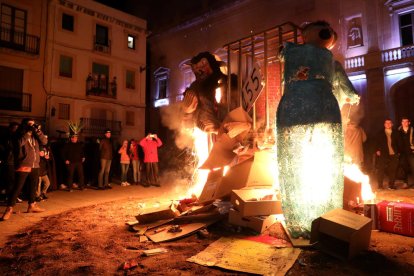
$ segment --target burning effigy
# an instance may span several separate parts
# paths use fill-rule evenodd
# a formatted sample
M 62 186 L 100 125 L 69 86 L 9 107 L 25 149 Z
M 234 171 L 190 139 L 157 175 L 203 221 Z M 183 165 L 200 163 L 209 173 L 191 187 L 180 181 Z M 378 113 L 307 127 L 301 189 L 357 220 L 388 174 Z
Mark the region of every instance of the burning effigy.
M 342 89 L 338 94 L 345 94 L 349 103 L 355 103 L 359 102 L 359 97 L 347 78 L 339 63 L 334 61 L 333 56 L 329 49 L 333 47 L 336 40 L 336 33 L 327 22 L 320 21 L 307 24 L 302 30 L 303 44 L 286 43 L 281 52 L 281 56 L 284 61 L 284 93 L 279 104 L 277 112 L 277 151 L 279 171 L 279 181 L 281 189 L 282 205 L 288 232 L 295 238 L 301 237 L 309 239 L 312 221 L 328 211 L 338 208 L 342 208 L 343 184 L 343 162 L 344 154 L 341 115 L 337 99 L 333 93 L 333 81 L 335 80 L 337 89 Z

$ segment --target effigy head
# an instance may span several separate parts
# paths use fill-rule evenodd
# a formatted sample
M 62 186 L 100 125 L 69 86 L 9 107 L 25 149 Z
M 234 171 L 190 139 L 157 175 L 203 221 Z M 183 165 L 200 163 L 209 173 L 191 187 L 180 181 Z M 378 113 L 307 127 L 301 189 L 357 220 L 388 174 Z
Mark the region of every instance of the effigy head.
M 337 35 L 328 22 L 324 21 L 317 21 L 306 24 L 302 29 L 302 36 L 305 43 L 313 44 L 313 45 L 329 49 L 333 48 L 337 39 Z
M 196 79 L 200 79 L 202 80 L 213 74 L 218 74 L 221 72 L 220 69 L 221 62 L 216 59 L 214 55 L 208 52 L 201 52 L 195 56 L 191 59 L 190 63 L 192 70 L 196 77 Z

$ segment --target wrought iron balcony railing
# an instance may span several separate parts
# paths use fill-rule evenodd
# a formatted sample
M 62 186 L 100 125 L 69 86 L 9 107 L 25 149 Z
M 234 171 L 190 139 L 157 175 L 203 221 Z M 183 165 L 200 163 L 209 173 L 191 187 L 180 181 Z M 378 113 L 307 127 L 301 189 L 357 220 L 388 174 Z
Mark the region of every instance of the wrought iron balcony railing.
M 82 130 L 82 134 L 85 136 L 99 137 L 103 137 L 104 133 L 106 129 L 110 129 L 113 136 L 119 136 L 121 132 L 121 123 L 120 121 L 108 120 L 99 119 L 87 118 L 81 118 L 81 125 L 83 126 Z
M 0 110 L 22 111 L 27 112 L 31 112 L 32 102 L 32 95 L 27 93 L 16 92 L 14 91 L 0 90 Z
M 40 38 L 36 36 L 27 34 L 23 32 L 19 32 L 8 28 L 0 27 L 0 47 L 2 47 L 24 52 L 35 55 L 39 55 L 40 42 Z

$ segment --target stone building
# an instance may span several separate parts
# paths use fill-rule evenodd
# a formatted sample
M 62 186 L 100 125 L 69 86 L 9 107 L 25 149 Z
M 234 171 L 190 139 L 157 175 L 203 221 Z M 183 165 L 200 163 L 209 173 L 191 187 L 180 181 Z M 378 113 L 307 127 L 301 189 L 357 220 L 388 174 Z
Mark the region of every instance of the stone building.
M 110 128 L 116 138 L 138 138 L 144 136 L 145 126 L 145 85 L 146 39 L 147 33 L 145 20 L 92 1 L 82 0 L 21 1 L 7 0 L 0 2 L 1 11 L 0 78 L 1 125 L 6 125 L 10 121 L 14 121 L 24 117 L 33 117 L 43 123 L 49 136 L 61 136 L 68 132 L 68 121 L 79 122 L 83 125 L 82 136 L 87 137 L 101 136 L 106 128 Z
M 202 15 L 172 26 L 168 30 L 153 34 L 148 38 L 151 56 L 151 69 L 150 120 L 151 128 L 163 128 L 159 114 L 160 105 L 170 105 L 181 100 L 183 91 L 190 84 L 194 77 L 187 63 L 196 54 L 203 51 L 210 51 L 227 63 L 229 72 L 238 75 L 240 92 L 248 79 L 248 74 L 256 63 L 260 67 L 264 88 L 251 113 L 258 129 L 263 126 L 270 128 L 274 127 L 276 109 L 281 96 L 280 81 L 280 62 L 278 58 L 278 49 L 286 41 L 301 42 L 300 27 L 303 23 L 318 20 L 329 21 L 338 34 L 339 39 L 333 51 L 335 58 L 343 64 L 351 80 L 361 96 L 361 105 L 365 114 L 361 124 L 369 136 L 382 127 L 384 118 L 389 117 L 398 125 L 401 116 L 406 115 L 414 119 L 413 72 L 414 1 L 402 0 L 301 0 L 292 1 L 241 0 L 228 2 L 218 9 L 206 9 Z

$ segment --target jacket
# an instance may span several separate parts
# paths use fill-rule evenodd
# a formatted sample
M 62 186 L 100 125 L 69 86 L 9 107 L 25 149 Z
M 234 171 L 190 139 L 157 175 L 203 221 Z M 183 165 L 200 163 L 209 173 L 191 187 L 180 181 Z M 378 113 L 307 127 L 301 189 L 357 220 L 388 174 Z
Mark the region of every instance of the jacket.
M 145 136 L 139 143 L 143 149 L 144 153 L 144 163 L 151 163 L 158 162 L 158 149 L 162 144 L 161 140 L 159 138 L 147 139 Z
M 100 142 L 100 157 L 101 159 L 112 160 L 113 158 L 113 146 L 112 141 L 111 139 L 103 138 Z
M 39 130 L 36 134 L 29 134 L 29 132 L 24 133 L 21 137 L 17 139 L 15 149 L 16 150 L 15 155 L 15 168 L 17 169 L 21 167 L 39 168 L 40 157 L 39 152 L 39 145 L 46 145 L 48 141 L 47 136 L 43 134 L 43 132 Z

